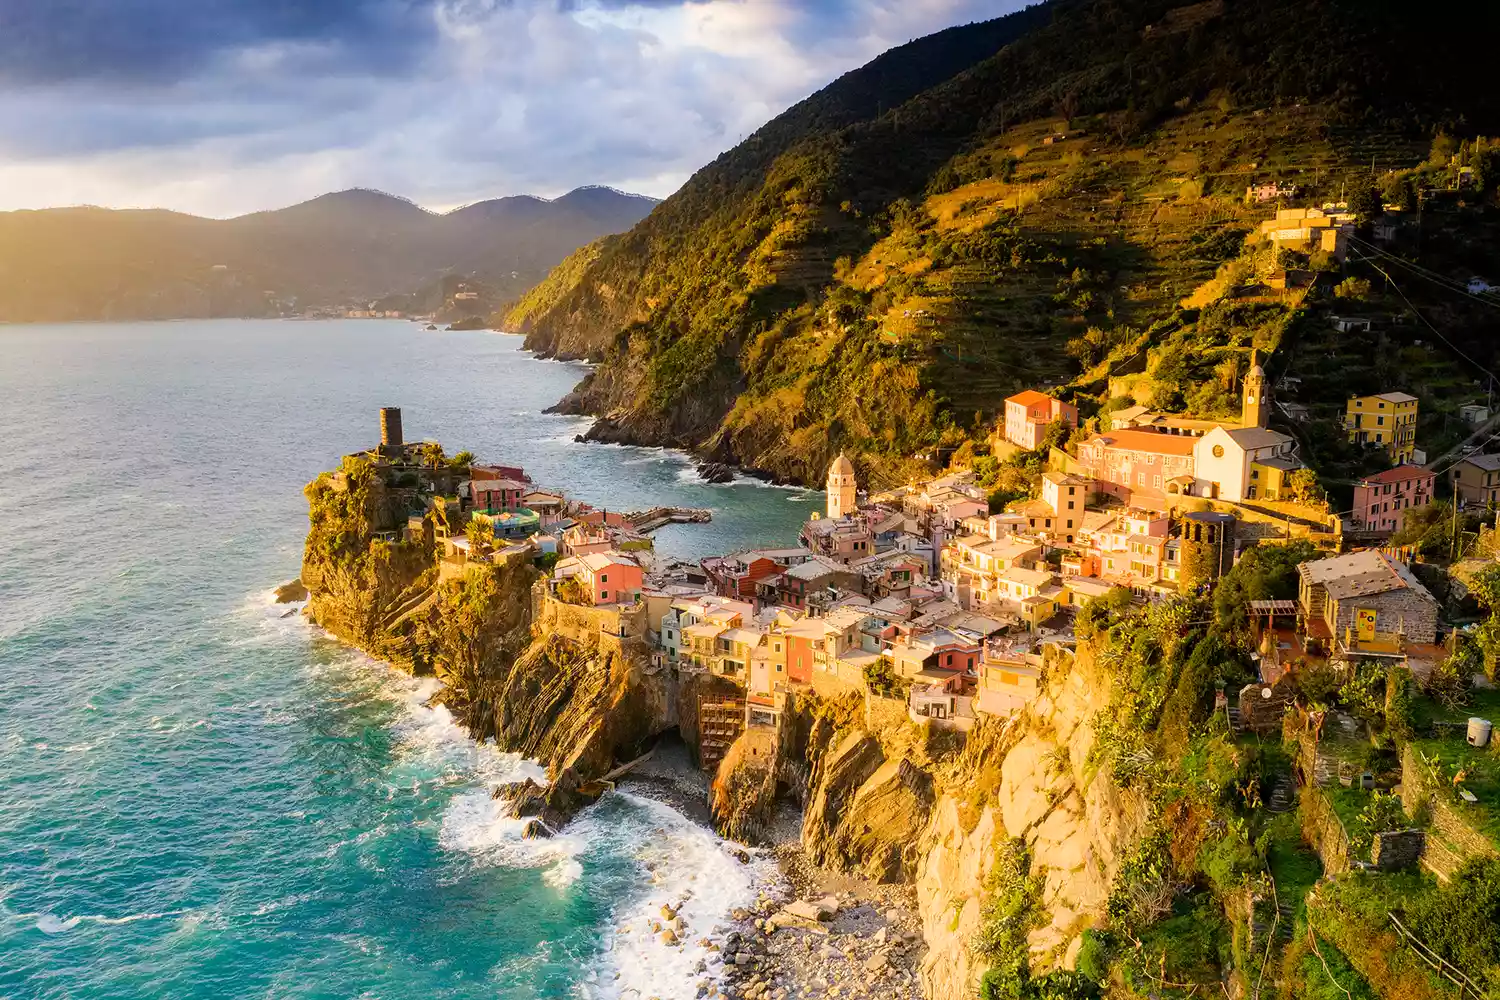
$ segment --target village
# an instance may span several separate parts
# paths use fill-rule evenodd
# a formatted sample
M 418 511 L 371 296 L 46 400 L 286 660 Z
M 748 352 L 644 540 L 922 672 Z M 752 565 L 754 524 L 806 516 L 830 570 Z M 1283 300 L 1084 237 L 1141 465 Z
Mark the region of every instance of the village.
M 399 409 L 382 410 L 382 444 L 363 456 L 390 471 L 420 470 L 431 491 L 399 535 L 436 547 L 442 578 L 462 577 L 467 567 L 530 559 L 546 569 L 533 594 L 533 620 L 578 640 L 630 651 L 674 675 L 707 674 L 722 681 L 699 707 L 701 766 L 711 772 L 742 733 L 772 748 L 786 698 L 806 689 L 831 698 L 854 692 L 879 716 L 962 733 L 984 716 L 1003 717 L 1024 709 L 1037 694 L 1045 644 L 1071 645 L 1077 611 L 1100 598 L 1144 603 L 1211 588 L 1251 546 L 1302 538 L 1326 554 L 1302 566 L 1298 599 L 1256 603 L 1249 614 L 1261 642 L 1261 685 L 1275 684 L 1293 658 L 1338 664 L 1370 657 L 1407 664 L 1419 678 L 1443 657 L 1437 601 L 1408 568 L 1405 552 L 1376 546 L 1344 554 L 1344 528 L 1376 525 L 1388 535 L 1434 497 L 1434 473 L 1410 463 L 1415 400 L 1398 393 L 1350 401 L 1351 425 L 1391 450 L 1392 469 L 1359 484 L 1353 521 L 1290 499 L 1289 483 L 1302 466 L 1294 439 L 1267 427 L 1273 404 L 1264 371 L 1254 360 L 1242 383 L 1242 412 L 1238 422 L 1196 420 L 1134 406 L 1111 414 L 1110 427 L 1078 443 L 1075 456 L 1053 447 L 1033 497 L 994 512 L 972 469 L 959 469 L 897 489 L 866 493 L 849 458 L 839 454 L 827 470 L 825 510 L 806 521 L 795 544 L 731 553 L 688 564 L 656 556 L 649 532 L 664 522 L 708 520 L 709 512 L 665 508 L 629 513 L 601 510 L 534 483 L 520 467 L 477 463 L 434 471 L 421 446 L 402 442 Z M 1076 407 L 1030 389 L 1007 398 L 993 447 L 1036 452 L 1053 426 L 1077 427 Z M 1242 694 L 1245 724 L 1274 707 L 1253 683 Z M 1454 473 L 1461 490 L 1469 483 L 1476 457 Z

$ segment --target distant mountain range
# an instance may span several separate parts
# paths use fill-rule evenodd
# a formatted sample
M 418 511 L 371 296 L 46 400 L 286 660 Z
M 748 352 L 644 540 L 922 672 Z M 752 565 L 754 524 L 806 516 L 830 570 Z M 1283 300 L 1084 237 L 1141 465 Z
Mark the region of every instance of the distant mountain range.
M 443 214 L 432 213 L 405 199 L 361 188 L 328 194 L 287 208 L 218 221 L 164 210 L 116 210 L 82 207 L 0 213 L 0 322 L 260 316 L 355 306 L 389 296 L 411 295 L 451 277 L 473 278 L 502 300 L 528 289 L 572 251 L 607 234 L 626 231 L 652 211 L 657 200 L 604 187 L 582 187 L 554 200 L 519 195 L 480 202 Z

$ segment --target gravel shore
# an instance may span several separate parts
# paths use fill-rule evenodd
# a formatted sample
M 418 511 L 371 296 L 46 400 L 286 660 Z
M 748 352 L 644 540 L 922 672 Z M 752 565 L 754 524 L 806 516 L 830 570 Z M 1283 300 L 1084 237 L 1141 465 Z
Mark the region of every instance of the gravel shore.
M 698 941 L 710 954 L 698 967 L 697 996 L 714 1000 L 922 1000 L 918 971 L 925 950 L 911 887 L 880 884 L 819 868 L 810 861 L 800 843 L 801 811 L 784 803 L 772 825 L 773 846 L 754 853 L 772 852 L 778 861 L 780 878 L 765 887 L 753 907 L 737 909 Z M 681 744 L 663 744 L 654 755 L 619 782 L 622 789 L 664 801 L 695 820 L 708 824 L 707 777 L 693 767 Z

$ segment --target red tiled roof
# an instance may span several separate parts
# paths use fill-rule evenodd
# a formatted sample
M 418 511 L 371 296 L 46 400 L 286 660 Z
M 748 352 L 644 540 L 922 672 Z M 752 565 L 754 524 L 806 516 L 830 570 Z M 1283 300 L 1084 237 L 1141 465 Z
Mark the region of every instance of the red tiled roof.
M 1009 403 L 1014 402 L 1029 407 L 1037 405 L 1049 405 L 1054 402 L 1054 398 L 1035 390 L 1028 389 L 1007 398 L 1005 402 Z
M 1192 436 L 1160 433 L 1151 431 L 1127 429 L 1111 431 L 1097 436 L 1094 441 L 1102 440 L 1110 447 L 1126 450 L 1160 454 L 1185 456 L 1193 454 L 1194 446 L 1200 439 Z
M 1408 464 L 1403 464 L 1363 478 L 1362 483 L 1376 483 L 1383 484 L 1388 483 L 1403 482 L 1415 479 L 1434 477 L 1435 473 L 1423 466 Z

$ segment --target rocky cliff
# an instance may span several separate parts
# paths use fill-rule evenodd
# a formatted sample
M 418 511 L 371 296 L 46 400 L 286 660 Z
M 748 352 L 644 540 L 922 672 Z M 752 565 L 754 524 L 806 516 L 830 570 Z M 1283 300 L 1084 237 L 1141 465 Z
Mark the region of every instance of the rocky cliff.
M 1041 922 L 1027 935 L 1033 972 L 1073 967 L 1085 929 L 1101 921 L 1120 858 L 1142 837 L 1148 818 L 1148 806 L 1137 794 L 1117 788 L 1108 770 L 1090 768 L 1095 739 L 1094 715 L 1110 698 L 1110 680 L 1086 651 L 1078 655 L 1060 649 L 1049 651 L 1044 690 L 1026 712 L 1004 724 L 980 726 L 952 771 L 940 779 L 943 789 L 924 833 L 916 884 L 928 947 L 922 978 L 931 1000 L 966 1000 L 987 963 L 974 954 L 996 857 L 1006 840 L 1022 840 L 1029 849 L 1032 876 L 1043 878 Z
M 405 525 L 410 507 L 419 504 L 414 491 L 393 488 L 365 464 L 351 463 L 338 473 L 325 475 L 309 485 L 310 525 L 301 578 L 309 592 L 308 618 L 340 638 L 417 676 L 436 676 L 445 686 L 438 697 L 476 738 L 542 762 L 552 779 L 543 804 L 554 827 L 589 799 L 584 791 L 618 762 L 633 756 L 653 737 L 678 723 L 678 690 L 665 672 L 653 669 L 645 647 L 603 633 L 591 610 L 563 605 L 533 592 L 538 573 L 527 554 L 459 566 L 441 564 L 430 540 L 385 540 L 377 535 Z
M 774 756 L 750 749 L 752 736 L 743 737 L 723 763 L 715 784 L 715 812 L 722 829 L 737 836 L 762 836 L 777 782 L 795 790 L 798 772 L 808 774 L 801 845 L 819 865 L 883 881 L 914 884 L 927 946 L 921 977 L 929 1000 L 969 1000 L 990 961 L 975 951 L 994 886 L 993 869 L 1009 844 L 1020 842 L 1039 890 L 1037 912 L 1026 939 L 1032 973 L 1073 967 L 1085 929 L 1101 921 L 1120 858 L 1143 836 L 1149 810 L 1140 796 L 1117 787 L 1107 767 L 1094 766 L 1095 715 L 1111 698 L 1111 680 L 1089 653 L 1049 647 L 1040 694 L 1026 711 L 1006 721 L 982 721 L 958 750 L 952 736 L 920 731 L 902 715 L 882 719 L 856 696 L 790 698 Z

